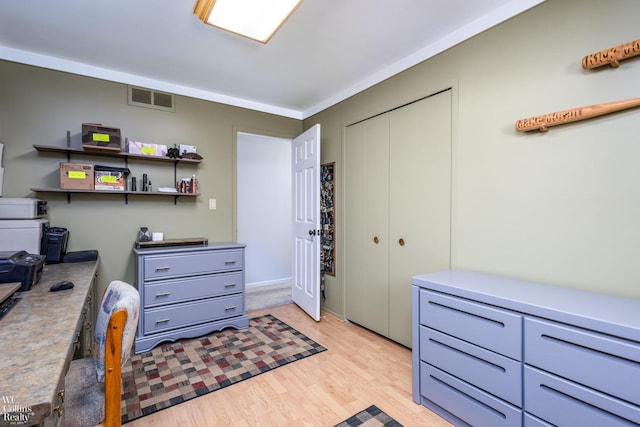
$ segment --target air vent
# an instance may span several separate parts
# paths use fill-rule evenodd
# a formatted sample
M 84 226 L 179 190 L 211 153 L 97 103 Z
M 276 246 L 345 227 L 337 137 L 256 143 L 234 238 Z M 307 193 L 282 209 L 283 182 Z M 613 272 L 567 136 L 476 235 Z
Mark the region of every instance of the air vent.
M 166 111 L 175 112 L 175 102 L 174 95 L 138 87 L 128 86 L 128 105 L 143 107 Z

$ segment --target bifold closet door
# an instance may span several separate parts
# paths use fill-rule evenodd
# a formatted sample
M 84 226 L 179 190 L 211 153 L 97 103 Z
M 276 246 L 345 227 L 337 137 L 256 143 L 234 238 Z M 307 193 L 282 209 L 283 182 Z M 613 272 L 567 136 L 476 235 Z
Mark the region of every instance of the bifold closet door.
M 345 242 L 345 318 L 411 348 L 411 276 L 450 268 L 451 164 L 451 90 L 443 92 L 347 127 L 345 133 L 345 222 L 344 226 Z
M 389 195 L 390 252 L 389 263 L 389 338 L 411 348 L 411 276 L 450 268 L 451 188 L 451 89 L 390 112 Z
M 384 114 L 345 128 L 345 222 L 344 226 L 345 240 L 345 315 L 347 319 L 388 337 L 389 325 L 388 295 L 389 265 L 389 120 L 388 114 Z

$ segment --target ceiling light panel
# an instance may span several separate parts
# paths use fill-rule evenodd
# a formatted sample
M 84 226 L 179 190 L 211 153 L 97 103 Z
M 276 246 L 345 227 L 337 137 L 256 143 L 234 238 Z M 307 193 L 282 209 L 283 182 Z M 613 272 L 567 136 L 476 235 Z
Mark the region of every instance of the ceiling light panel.
M 273 35 L 301 2 L 303 0 L 198 0 L 194 12 L 203 22 L 252 39 L 266 44 Z

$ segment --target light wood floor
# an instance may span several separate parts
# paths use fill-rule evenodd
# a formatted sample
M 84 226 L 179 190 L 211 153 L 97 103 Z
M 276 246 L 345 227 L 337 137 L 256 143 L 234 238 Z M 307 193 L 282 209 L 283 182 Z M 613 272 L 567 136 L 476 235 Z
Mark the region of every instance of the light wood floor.
M 223 389 L 128 423 L 127 427 L 151 426 L 158 427 L 197 426 L 333 426 L 354 414 L 374 404 L 405 426 L 451 426 L 446 421 L 412 401 L 411 364 L 411 350 L 353 324 L 347 323 L 330 314 L 324 313 L 321 322 L 315 322 L 293 303 L 249 313 L 249 317 L 265 314 L 271 314 L 326 347 L 327 351 L 284 366 Z

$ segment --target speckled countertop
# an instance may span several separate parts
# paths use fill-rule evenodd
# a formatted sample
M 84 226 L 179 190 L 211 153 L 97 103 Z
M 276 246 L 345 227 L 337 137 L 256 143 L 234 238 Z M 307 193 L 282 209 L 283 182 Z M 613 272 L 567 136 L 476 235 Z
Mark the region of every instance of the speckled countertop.
M 73 345 L 78 327 L 82 321 L 82 314 L 85 301 L 92 288 L 92 284 L 97 270 L 98 261 L 45 265 L 41 280 L 29 290 L 18 294 L 21 299 L 4 318 L 0 319 L 0 406 L 0 426 L 11 425 L 3 416 L 6 412 L 13 412 L 17 406 L 21 412 L 26 408 L 30 409 L 29 424 L 37 423 L 51 414 L 58 391 L 58 385 L 65 374 L 73 354 Z M 49 286 L 62 280 L 70 280 L 76 285 L 73 289 L 56 292 L 49 292 Z

